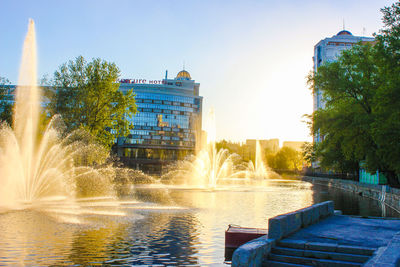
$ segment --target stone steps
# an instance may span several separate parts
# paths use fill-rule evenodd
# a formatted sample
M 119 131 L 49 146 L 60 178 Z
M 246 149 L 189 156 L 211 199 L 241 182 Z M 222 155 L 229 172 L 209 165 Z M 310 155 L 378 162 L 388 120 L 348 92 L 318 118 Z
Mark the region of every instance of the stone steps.
M 266 263 L 266 266 L 272 266 L 268 264 L 270 260 L 277 262 L 279 262 L 283 265 L 280 266 L 292 266 L 287 264 L 299 264 L 304 266 L 337 267 L 357 267 L 362 266 L 362 264 L 353 262 L 343 261 L 332 260 L 320 259 L 312 258 L 300 257 L 281 255 L 270 253 L 269 258 Z
M 267 260 L 267 265 L 264 266 L 273 267 L 306 267 L 310 265 L 304 265 L 291 263 L 275 261 L 271 260 Z
M 265 266 L 313 266 L 325 266 L 332 267 L 341 266 L 348 267 L 361 266 L 370 259 L 375 250 L 370 248 L 362 247 L 348 246 L 326 243 L 307 243 L 303 241 L 291 240 L 286 239 L 278 242 L 277 246 L 272 249 L 265 264 Z
M 305 250 L 295 249 L 289 248 L 277 247 L 272 249 L 272 253 L 282 255 L 283 255 L 312 258 L 324 259 L 344 261 L 348 261 L 352 262 L 363 263 L 367 261 L 371 257 L 369 256 L 343 253 L 331 252 L 311 250 Z
M 328 243 L 304 242 L 306 241 L 298 240 L 285 239 L 278 242 L 278 246 L 281 247 L 297 249 L 304 249 L 320 251 L 333 252 L 341 253 L 354 254 L 370 256 L 375 252 L 375 249 L 366 247 L 354 246 L 340 245 Z

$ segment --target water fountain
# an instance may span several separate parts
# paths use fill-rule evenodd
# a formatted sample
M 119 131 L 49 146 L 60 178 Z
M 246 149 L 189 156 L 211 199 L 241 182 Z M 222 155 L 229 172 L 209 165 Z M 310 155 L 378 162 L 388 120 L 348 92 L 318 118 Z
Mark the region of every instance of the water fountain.
M 229 183 L 234 184 L 238 181 L 249 183 L 266 178 L 277 177 L 278 175 L 266 167 L 262 158 L 262 152 L 260 144 L 258 140 L 256 142 L 256 149 L 255 164 L 251 161 L 245 163 L 239 155 L 234 153 L 230 153 L 227 149 L 223 149 L 217 150 L 216 145 L 216 127 L 214 110 L 210 109 L 207 118 L 205 128 L 207 135 L 207 145 L 197 153 L 197 155 L 186 160 L 179 162 L 173 166 L 170 171 L 166 173 L 162 179 L 174 183 L 182 183 L 187 185 L 204 187 L 214 189 L 220 184 L 228 185 Z
M 95 142 L 89 133 L 82 130 L 76 130 L 67 134 L 63 129 L 63 122 L 60 116 L 54 116 L 42 131 L 40 118 L 41 109 L 41 91 L 37 83 L 37 69 L 35 28 L 33 20 L 29 20 L 28 31 L 24 43 L 18 85 L 15 91 L 15 98 L 13 123 L 12 128 L 4 122 L 0 127 L 0 216 L 4 211 L 15 210 L 22 210 L 31 214 L 38 212 L 57 222 L 79 224 L 90 223 L 94 220 L 93 215 L 100 216 L 121 216 L 125 217 L 126 213 L 123 209 L 146 209 L 150 207 L 154 209 L 156 205 L 149 204 L 146 200 L 162 195 L 165 203 L 170 203 L 164 192 L 148 192 L 139 196 L 144 201 L 139 201 L 134 198 L 135 190 L 134 184 L 147 183 L 154 183 L 155 179 L 138 171 L 113 166 L 113 162 L 109 162 L 109 151 Z M 135 214 L 134 218 L 141 218 L 140 214 Z
M 249 161 L 247 172 L 248 177 L 257 180 L 262 179 L 279 178 L 280 176 L 265 165 L 261 146 L 259 140 L 256 140 L 256 142 L 255 163 L 252 162 L 254 161 Z
M 215 188 L 219 180 L 224 178 L 235 177 L 241 174 L 240 163 L 241 159 L 239 155 L 229 153 L 229 151 L 225 149 L 221 149 L 217 151 L 215 143 L 216 143 L 216 127 L 214 110 L 210 109 L 207 118 L 205 128 L 207 135 L 207 144 L 194 156 L 170 166 L 170 169 L 160 180 L 165 183 L 181 184 L 203 188 Z
M 93 142 L 85 141 L 85 133 L 77 131 L 65 135 L 61 129 L 62 121 L 59 116 L 54 116 L 42 132 L 39 128 L 41 93 L 37 81 L 36 37 L 33 20 L 30 20 L 26 37 L 24 43 L 18 83 L 15 93 L 15 102 L 12 128 L 5 123 L 1 125 L 0 132 L 0 208 L 5 209 L 48 208 L 56 204 L 69 207 L 69 212 L 78 213 L 82 212 L 77 203 L 77 197 L 112 197 L 113 193 L 111 181 L 116 170 L 105 165 L 103 168 L 93 168 L 87 165 L 93 162 L 104 163 L 109 153 Z
M 67 147 L 62 147 L 59 141 L 59 135 L 55 127 L 56 118 L 50 122 L 40 138 L 38 131 L 40 108 L 40 92 L 37 84 L 36 55 L 36 39 L 33 20 L 30 20 L 26 37 L 23 47 L 23 51 L 17 90 L 16 88 L 13 124 L 13 129 L 3 123 L 0 132 L 1 139 L 0 150 L 0 206 L 14 206 L 24 203 L 30 203 L 47 198 L 69 198 L 74 195 L 74 187 L 71 181 L 71 175 L 72 159 Z

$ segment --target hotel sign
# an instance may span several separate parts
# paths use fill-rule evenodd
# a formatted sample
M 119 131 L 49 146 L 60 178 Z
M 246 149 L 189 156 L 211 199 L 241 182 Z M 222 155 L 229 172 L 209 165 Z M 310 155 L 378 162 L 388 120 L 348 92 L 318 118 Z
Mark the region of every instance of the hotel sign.
M 165 80 L 155 80 L 137 79 L 120 79 L 120 83 L 138 84 L 164 84 L 166 83 Z

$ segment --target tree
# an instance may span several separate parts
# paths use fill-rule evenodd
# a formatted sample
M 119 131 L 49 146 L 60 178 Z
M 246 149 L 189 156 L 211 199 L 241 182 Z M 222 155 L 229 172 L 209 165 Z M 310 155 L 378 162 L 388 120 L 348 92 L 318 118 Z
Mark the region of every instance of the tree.
M 285 146 L 280 149 L 276 154 L 270 154 L 266 155 L 268 166 L 272 167 L 273 169 L 286 170 L 301 170 L 302 168 L 303 159 L 301 153 L 290 147 Z
M 316 111 L 313 117 L 313 133 L 319 132 L 324 137 L 324 141 L 317 147 L 317 155 L 322 156 L 321 164 L 338 171 L 354 171 L 354 169 L 348 170 L 344 170 L 346 166 L 354 166 L 349 162 L 357 162 L 364 159 L 369 156 L 373 157 L 376 153 L 376 146 L 371 135 L 369 126 L 373 120 L 372 108 L 371 103 L 377 84 L 375 80 L 376 74 L 376 68 L 374 62 L 373 52 L 374 48 L 370 44 L 360 45 L 343 52 L 337 61 L 321 66 L 318 71 L 312 78 L 314 89 L 318 88 L 323 91 L 323 96 L 326 102 L 326 108 Z
M 376 61 L 379 71 L 380 85 L 376 92 L 374 101 L 375 121 L 371 124 L 373 138 L 379 148 L 379 156 L 385 164 L 386 171 L 385 174 L 389 180 L 398 182 L 400 171 L 400 79 L 399 75 L 400 71 L 400 2 L 396 2 L 392 6 L 381 9 L 383 16 L 384 27 L 376 37 L 377 42 L 376 47 L 377 52 Z
M 0 77 L 0 121 L 3 122 L 7 122 L 10 126 L 12 122 L 12 111 L 13 103 L 12 105 L 13 100 L 11 92 L 11 89 L 7 86 L 10 84 L 9 80 L 3 77 Z
M 324 167 L 343 172 L 352 172 L 357 171 L 360 161 L 364 162 L 368 171 L 373 172 L 379 170 L 385 174 L 390 185 L 399 187 L 400 162 L 400 78 L 398 74 L 400 70 L 400 3 L 398 2 L 389 7 L 382 9 L 384 15 L 383 20 L 385 26 L 380 35 L 376 35 L 376 41 L 371 44 L 358 44 L 351 49 L 343 52 L 337 61 L 326 64 L 320 67 L 314 75 L 308 76 L 313 90 L 317 88 L 323 92 L 323 97 L 326 102 L 326 108 L 316 111 L 313 115 L 313 123 L 312 130 L 314 134 L 319 133 L 324 137 L 322 142 L 315 147 L 316 155 Z
M 309 142 L 305 142 L 302 146 L 302 155 L 303 159 L 309 167 L 316 159 L 315 154 L 315 148 L 314 144 Z
M 99 142 L 107 146 L 111 146 L 117 136 L 126 136 L 133 127 L 131 121 L 127 119 L 133 116 L 136 112 L 136 106 L 133 91 L 131 90 L 125 93 L 121 92 L 117 82 L 120 72 L 118 68 L 115 64 L 97 58 L 88 63 L 81 55 L 75 59 L 61 65 L 54 75 L 52 82 L 52 92 L 44 92 L 50 101 L 48 108 L 51 114 L 61 114 L 68 131 L 70 131 L 80 128 L 85 129 L 98 139 Z

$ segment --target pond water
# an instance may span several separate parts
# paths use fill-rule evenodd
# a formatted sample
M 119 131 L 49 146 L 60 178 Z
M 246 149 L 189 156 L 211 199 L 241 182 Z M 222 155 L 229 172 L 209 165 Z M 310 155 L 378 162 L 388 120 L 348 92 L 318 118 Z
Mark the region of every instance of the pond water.
M 268 218 L 327 200 L 335 200 L 335 209 L 342 210 L 344 214 L 371 216 L 379 216 L 400 217 L 397 212 L 373 200 L 337 190 L 296 180 L 266 180 L 257 185 L 244 185 L 237 181 L 231 182 L 229 186 L 222 186 L 212 190 L 186 187 L 155 185 L 143 185 L 136 188 L 135 199 L 110 200 L 101 198 L 88 201 L 77 217 L 70 217 L 65 213 L 56 209 L 32 209 L 4 212 L 0 214 L 0 265 L 127 265 L 194 265 L 198 266 L 215 265 L 224 265 L 224 232 L 229 224 L 263 228 L 267 227 Z

